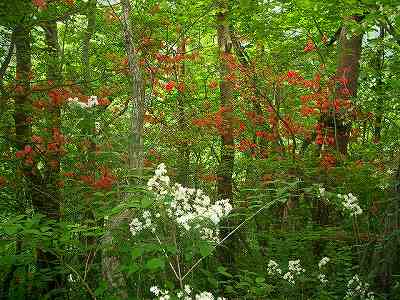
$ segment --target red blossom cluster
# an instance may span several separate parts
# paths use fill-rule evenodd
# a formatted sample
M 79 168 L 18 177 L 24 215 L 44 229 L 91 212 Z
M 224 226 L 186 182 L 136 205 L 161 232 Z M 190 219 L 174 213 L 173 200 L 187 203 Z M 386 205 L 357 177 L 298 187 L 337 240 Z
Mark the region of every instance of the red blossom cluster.
M 335 166 L 336 164 L 336 160 L 335 156 L 334 156 L 330 153 L 323 153 L 321 158 L 320 163 L 321 167 L 325 169 L 329 169 Z
M 324 145 L 322 144 L 330 145 L 334 145 L 335 143 L 335 139 L 332 130 L 329 130 L 327 134 L 325 136 L 324 131 L 324 125 L 320 123 L 318 123 L 315 127 L 317 135 L 316 138 L 315 143 L 319 145 Z
M 50 103 L 55 106 L 58 106 L 63 104 L 65 100 L 66 99 L 70 97 L 70 93 L 67 90 L 63 89 L 59 88 L 61 89 L 53 89 L 48 92 L 48 95 L 50 99 Z
M 96 180 L 95 176 L 91 175 L 82 175 L 78 176 L 74 173 L 73 172 L 69 172 L 63 173 L 64 177 L 72 178 L 76 178 L 87 185 L 92 187 L 96 189 L 107 189 L 105 190 L 111 189 L 112 186 L 115 181 L 115 177 L 112 175 L 110 170 L 104 167 L 103 166 L 100 170 L 101 174 L 99 178 Z
M 99 189 L 110 189 L 115 180 L 115 178 L 107 168 L 103 168 L 101 172 L 101 176 L 100 179 L 96 180 L 93 185 L 94 188 Z
M 253 125 L 253 126 L 260 125 L 264 124 L 265 120 L 265 117 L 262 115 L 260 115 L 253 111 L 247 111 L 249 112 L 245 112 L 246 117 L 250 120 Z
M 24 149 L 22 150 L 17 151 L 15 155 L 17 156 L 15 157 L 19 159 L 23 158 L 25 159 L 24 162 L 26 165 L 33 165 L 33 159 L 34 153 L 32 147 L 29 145 L 25 145 Z
M 259 137 L 266 139 L 268 141 L 276 141 L 278 138 L 278 136 L 276 132 L 269 133 L 265 131 L 256 131 L 256 136 Z
M 250 150 L 256 148 L 257 145 L 249 139 L 242 139 L 239 144 L 238 147 L 239 151 L 244 152 L 248 150 Z
M 315 46 L 313 41 L 311 41 L 313 40 L 309 38 L 305 47 L 304 48 L 304 52 L 310 52 L 314 50 L 315 50 Z
M 174 89 L 175 85 L 175 81 L 170 81 L 166 83 L 165 86 L 165 90 L 168 92 L 170 92 Z
M 65 139 L 63 135 L 59 129 L 57 128 L 52 128 L 52 139 L 48 142 L 47 147 L 47 152 L 49 153 L 63 155 L 65 154 L 65 151 L 63 146 L 65 143 Z
M 218 82 L 214 80 L 213 80 L 208 84 L 210 85 L 208 85 L 210 89 L 216 89 L 218 86 Z

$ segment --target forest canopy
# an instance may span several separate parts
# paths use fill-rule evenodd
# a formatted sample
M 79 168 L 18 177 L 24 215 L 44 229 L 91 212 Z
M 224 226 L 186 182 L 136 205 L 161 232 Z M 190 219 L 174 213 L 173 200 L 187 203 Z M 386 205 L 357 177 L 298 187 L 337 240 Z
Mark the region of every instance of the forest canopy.
M 400 2 L 393 0 L 197 0 L 0 0 L 0 299 L 193 299 L 197 300 L 238 299 L 400 299 Z

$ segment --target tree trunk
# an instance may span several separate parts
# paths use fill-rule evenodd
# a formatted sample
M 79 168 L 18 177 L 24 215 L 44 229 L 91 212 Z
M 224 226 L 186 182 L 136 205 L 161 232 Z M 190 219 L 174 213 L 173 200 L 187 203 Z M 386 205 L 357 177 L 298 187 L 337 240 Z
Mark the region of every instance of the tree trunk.
M 218 5 L 219 11 L 216 16 L 217 28 L 217 34 L 220 64 L 219 68 L 220 78 L 220 88 L 221 102 L 220 107 L 222 118 L 222 123 L 219 129 L 221 138 L 221 158 L 217 173 L 217 188 L 218 198 L 223 199 L 227 199 L 233 200 L 232 181 L 234 162 L 234 143 L 232 123 L 233 95 L 233 85 L 231 81 L 227 80 L 230 70 L 225 57 L 232 55 L 232 44 L 229 32 L 229 26 L 227 17 L 228 11 L 228 0 L 219 0 Z M 221 250 L 219 256 L 222 263 L 228 266 L 232 264 L 234 259 L 232 252 L 232 239 L 228 239 Z M 226 236 L 229 232 L 230 223 L 225 221 L 222 225 L 221 237 Z
M 380 33 L 378 49 L 375 62 L 374 67 L 377 73 L 377 79 L 376 90 L 378 95 L 377 100 L 376 111 L 376 115 L 374 125 L 374 142 L 379 143 L 381 139 L 381 129 L 383 116 L 384 106 L 384 101 L 383 92 L 384 94 L 383 85 L 383 81 L 384 59 L 384 40 L 385 30 L 382 25 L 380 28 Z
M 58 33 L 56 21 L 50 21 L 44 26 L 47 50 L 47 77 L 48 81 L 54 82 L 55 86 L 58 86 L 61 82 L 60 51 L 58 40 Z M 45 182 L 47 182 L 48 188 L 48 193 L 54 196 L 49 200 L 54 203 L 53 205 L 59 214 L 61 199 L 61 194 L 56 182 L 59 180 L 60 170 L 60 155 L 57 153 L 48 154 L 45 178 Z M 61 132 L 61 111 L 59 105 L 49 102 L 49 122 L 53 131 Z M 59 215 L 57 217 L 58 220 Z
M 190 162 L 190 150 L 188 144 L 188 139 L 186 135 L 188 128 L 187 119 L 186 117 L 184 104 L 185 98 L 185 91 L 184 89 L 179 92 L 179 95 L 177 96 L 178 112 L 178 120 L 180 131 L 182 137 L 178 146 L 177 171 L 177 181 L 184 186 L 189 186 Z M 177 77 L 181 85 L 185 83 L 185 66 L 184 62 L 179 62 L 177 68 Z M 180 46 L 178 49 L 178 55 L 184 55 L 186 50 L 186 42 L 184 37 L 181 37 L 181 41 Z
M 359 71 L 361 52 L 362 38 L 363 34 L 352 34 L 349 38 L 348 36 L 349 32 L 347 27 L 343 25 L 339 38 L 340 49 L 336 74 L 337 78 L 344 78 L 347 82 L 337 86 L 336 93 L 337 98 L 344 99 L 355 98 L 357 93 Z M 351 125 L 351 120 L 345 120 L 346 116 L 337 115 L 333 121 L 336 131 L 336 146 L 340 153 L 347 156 L 347 151 L 350 132 L 352 124 Z M 351 18 L 358 22 L 362 19 L 359 17 L 355 16 Z
M 143 148 L 143 134 L 144 112 L 145 84 L 142 73 L 139 66 L 133 40 L 133 32 L 130 20 L 130 16 L 131 6 L 129 0 L 122 0 L 123 12 L 123 21 L 125 44 L 128 60 L 128 65 L 131 78 L 133 107 L 131 122 L 131 139 L 129 143 L 129 165 L 131 169 L 135 171 L 138 176 L 142 176 L 144 159 Z
M 89 84 L 91 80 L 91 75 L 89 59 L 90 57 L 90 41 L 94 33 L 96 25 L 96 0 L 89 0 L 87 4 L 87 26 L 84 35 L 82 53 L 82 70 L 83 84 L 85 91 L 89 91 Z
M 125 44 L 128 60 L 128 64 L 131 81 L 132 105 L 133 107 L 131 119 L 131 137 L 129 141 L 129 168 L 134 171 L 139 178 L 142 175 L 144 158 L 143 149 L 143 133 L 144 109 L 145 83 L 138 63 L 138 59 L 134 49 L 133 36 L 133 32 L 130 21 L 130 14 L 131 8 L 129 0 L 122 0 L 123 14 L 122 20 Z M 111 254 L 114 248 L 113 241 L 113 231 L 129 220 L 131 217 L 129 210 L 111 217 L 107 224 L 108 230 L 104 237 L 103 241 L 108 251 L 103 257 L 103 276 L 110 287 L 118 291 L 118 297 L 121 299 L 127 299 L 128 295 L 126 281 L 123 275 L 119 270 L 120 260 L 117 256 Z

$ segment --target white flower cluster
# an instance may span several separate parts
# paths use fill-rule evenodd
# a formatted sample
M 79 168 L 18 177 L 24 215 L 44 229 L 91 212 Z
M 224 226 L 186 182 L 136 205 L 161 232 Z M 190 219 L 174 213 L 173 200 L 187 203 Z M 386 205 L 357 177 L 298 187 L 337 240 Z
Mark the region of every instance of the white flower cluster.
M 318 264 L 318 266 L 320 270 L 326 265 L 330 262 L 330 258 L 328 257 L 323 257 Z M 321 273 L 318 276 L 319 281 L 320 279 L 321 284 L 326 284 L 328 281 L 325 274 Z
M 318 189 L 319 195 L 318 193 L 318 198 L 325 198 L 325 191 L 326 191 L 324 187 L 323 186 L 319 186 Z
M 160 300 L 169 300 L 171 297 L 168 290 L 162 290 L 156 286 L 152 286 L 150 289 L 150 292 L 156 296 Z
M 270 260 L 267 267 L 267 271 L 269 275 L 281 275 L 282 272 L 277 262 L 273 260 Z
M 330 262 L 330 258 L 328 257 L 323 257 L 318 264 L 319 269 L 323 269 L 321 268 L 323 267 L 328 263 Z
M 302 268 L 300 264 L 300 260 L 299 259 L 297 260 L 292 260 L 288 262 L 288 272 L 285 273 L 282 278 L 287 281 L 294 286 L 295 282 L 295 277 L 300 275 L 306 271 Z M 274 260 L 270 260 L 267 267 L 267 271 L 269 275 L 275 275 L 279 276 L 283 273 L 282 272 L 278 264 Z
M 77 97 L 72 98 L 68 98 L 68 101 L 77 105 L 81 107 L 82 108 L 91 108 L 97 105 L 98 105 L 98 103 L 97 96 L 90 96 L 87 103 L 82 102 L 81 103 Z
M 153 225 L 151 218 L 152 216 L 150 211 L 146 210 L 145 210 L 142 215 L 143 221 L 140 221 L 139 218 L 134 218 L 130 224 L 129 223 L 130 230 L 133 236 L 134 236 L 140 232 L 145 229 L 151 228 L 151 232 L 155 232 L 156 228 L 154 223 Z
M 326 275 L 321 273 L 321 274 L 318 275 L 318 279 L 320 280 L 321 284 L 325 284 L 329 281 L 326 279 Z
M 155 171 L 155 175 L 151 178 L 149 179 L 147 183 L 148 189 L 156 193 L 157 194 L 162 196 L 168 194 L 168 190 L 170 189 L 170 179 L 166 174 L 167 172 L 166 167 L 164 163 L 160 163 Z
M 347 210 L 350 214 L 351 216 L 355 216 L 359 215 L 363 213 L 363 211 L 360 206 L 359 206 L 357 197 L 355 196 L 351 193 L 347 194 L 349 195 L 343 195 L 339 194 L 337 195 L 339 199 L 342 199 L 342 204 L 345 210 Z
M 363 283 L 360 279 L 358 275 L 354 275 L 352 279 L 350 279 L 347 285 L 347 291 L 345 299 L 346 298 L 350 298 L 354 297 L 359 296 L 363 299 L 368 300 L 374 300 L 374 296 L 372 292 L 368 292 L 369 284 L 367 283 Z
M 300 275 L 300 274 L 305 272 L 305 269 L 302 268 L 300 264 L 300 260 L 298 258 L 297 260 L 293 260 L 288 262 L 288 267 L 289 271 L 295 274 Z
M 202 190 L 183 187 L 181 184 L 176 183 L 170 187 L 170 179 L 167 175 L 166 165 L 161 163 L 157 168 L 153 177 L 149 179 L 147 185 L 149 190 L 154 192 L 157 196 L 157 200 L 165 206 L 168 217 L 187 231 L 189 231 L 193 228 L 199 231 L 203 240 L 210 240 L 218 243 L 219 232 L 217 226 L 223 217 L 227 216 L 232 211 L 232 206 L 227 199 L 220 200 L 212 204 L 210 197 L 204 194 Z M 146 220 L 145 225 L 136 218 L 131 222 L 131 232 L 134 235 L 144 229 L 151 227 L 151 221 Z
M 167 300 L 171 299 L 171 295 L 174 296 L 172 292 L 171 294 L 168 290 L 162 290 L 156 286 L 154 286 L 150 288 L 150 292 L 156 296 L 158 300 Z M 205 291 L 202 292 L 194 295 L 194 299 L 197 300 L 226 300 L 226 298 L 220 297 L 215 298 L 215 297 L 212 293 Z M 179 299 L 187 300 L 191 300 L 193 299 L 191 295 L 192 291 L 191 292 L 191 288 L 189 285 L 185 285 L 183 291 L 181 291 L 177 292 L 176 297 Z

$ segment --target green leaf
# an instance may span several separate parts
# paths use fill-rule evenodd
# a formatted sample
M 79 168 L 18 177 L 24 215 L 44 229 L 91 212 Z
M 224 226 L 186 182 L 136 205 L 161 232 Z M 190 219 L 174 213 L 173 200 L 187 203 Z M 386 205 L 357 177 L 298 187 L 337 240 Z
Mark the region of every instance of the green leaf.
M 264 283 L 265 282 L 265 278 L 263 277 L 258 277 L 255 279 L 256 283 Z
M 225 268 L 221 266 L 217 268 L 218 272 L 223 275 L 230 278 L 234 277 L 230 274 L 231 273 L 226 272 L 226 268 Z
M 146 197 L 146 196 L 141 199 L 141 206 L 142 208 L 146 208 L 150 207 L 153 203 L 154 202 L 154 198 L 150 197 Z
M 154 270 L 152 271 L 159 269 L 163 269 L 165 265 L 164 259 L 160 258 L 153 258 L 149 260 L 148 260 L 145 265 L 145 268 L 149 270 Z
M 209 244 L 205 242 L 201 243 L 200 243 L 199 249 L 200 253 L 203 257 L 205 257 L 211 254 L 213 250 L 213 247 Z
M 144 252 L 143 248 L 134 248 L 131 253 L 132 254 L 132 258 L 134 259 L 139 257 L 143 255 Z

